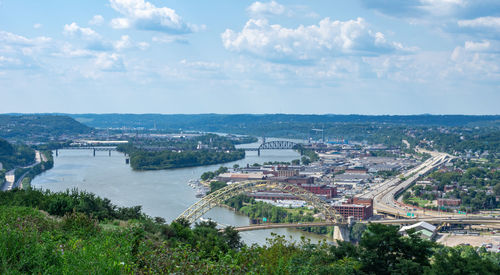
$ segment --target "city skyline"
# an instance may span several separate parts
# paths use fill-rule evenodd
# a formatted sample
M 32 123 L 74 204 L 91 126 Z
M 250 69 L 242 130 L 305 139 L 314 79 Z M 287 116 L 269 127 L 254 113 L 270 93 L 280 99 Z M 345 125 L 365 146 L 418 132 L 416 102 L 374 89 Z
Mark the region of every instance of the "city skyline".
M 491 0 L 410 0 L 406 1 L 360 0 L 338 3 L 330 1 L 178 1 L 128 0 L 52 2 L 1 0 L 0 5 L 0 96 L 2 100 L 1 113 L 226 113 L 410 114 L 497 114 L 500 95 L 500 2 Z

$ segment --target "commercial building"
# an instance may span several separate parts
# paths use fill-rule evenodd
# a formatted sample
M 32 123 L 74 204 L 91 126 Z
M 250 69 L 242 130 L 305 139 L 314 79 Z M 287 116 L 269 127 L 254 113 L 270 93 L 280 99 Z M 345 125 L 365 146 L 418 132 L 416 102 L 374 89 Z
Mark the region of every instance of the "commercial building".
M 373 216 L 373 199 L 350 198 L 341 204 L 332 205 L 334 209 L 345 218 L 352 217 L 356 220 L 365 220 Z
M 237 182 L 251 180 L 261 180 L 265 179 L 265 175 L 262 173 L 245 173 L 247 174 L 239 173 L 224 173 L 217 176 L 217 180 L 219 181 L 226 182 Z
M 399 231 L 400 234 L 404 235 L 408 235 L 407 231 L 411 229 L 412 229 L 422 238 L 431 240 L 436 234 L 436 226 L 433 225 L 426 222 L 419 222 L 412 225 L 407 226 L 403 226 Z

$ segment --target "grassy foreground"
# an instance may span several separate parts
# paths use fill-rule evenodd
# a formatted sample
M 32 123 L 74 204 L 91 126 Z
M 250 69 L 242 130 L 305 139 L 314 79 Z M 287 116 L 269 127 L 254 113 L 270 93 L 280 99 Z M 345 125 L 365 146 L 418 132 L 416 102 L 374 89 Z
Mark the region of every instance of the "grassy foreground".
M 237 232 L 230 228 L 220 232 L 213 221 L 198 223 L 192 227 L 184 219 L 167 224 L 160 218 L 151 218 L 138 211 L 116 207 L 107 200 L 81 192 L 52 193 L 33 190 L 5 192 L 0 194 L 0 274 L 225 274 L 446 274 L 500 274 L 500 255 L 469 247 L 448 248 L 420 239 L 416 236 L 404 237 L 398 235 L 396 227 L 373 224 L 369 225 L 358 245 L 343 243 L 333 246 L 326 244 L 312 244 L 305 240 L 294 244 L 277 235 L 264 246 L 244 246 Z

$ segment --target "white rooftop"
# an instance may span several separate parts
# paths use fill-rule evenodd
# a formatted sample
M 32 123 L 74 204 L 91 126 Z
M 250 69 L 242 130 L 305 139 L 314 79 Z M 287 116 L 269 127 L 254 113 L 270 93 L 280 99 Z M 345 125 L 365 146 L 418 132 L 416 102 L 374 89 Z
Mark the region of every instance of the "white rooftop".
M 420 227 L 432 232 L 433 232 L 436 230 L 436 226 L 433 225 L 423 221 L 421 222 L 419 222 L 412 225 L 404 226 L 398 231 L 401 232 L 405 232 L 410 229 L 414 229 Z

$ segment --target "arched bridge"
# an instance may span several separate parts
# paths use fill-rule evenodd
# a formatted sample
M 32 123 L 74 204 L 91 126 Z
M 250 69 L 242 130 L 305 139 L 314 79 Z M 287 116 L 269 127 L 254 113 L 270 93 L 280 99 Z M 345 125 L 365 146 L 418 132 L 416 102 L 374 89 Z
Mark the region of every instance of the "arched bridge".
M 214 207 L 224 202 L 228 199 L 243 193 L 248 192 L 265 189 L 279 189 L 295 196 L 305 201 L 310 205 L 319 210 L 319 211 L 324 217 L 326 221 L 341 224 L 339 223 L 344 223 L 343 217 L 337 213 L 330 205 L 312 193 L 294 184 L 283 182 L 259 181 L 245 181 L 243 182 L 235 183 L 211 193 L 185 210 L 178 218 L 184 218 L 193 223 Z
M 279 140 L 275 141 L 271 141 L 262 143 L 258 148 L 241 148 L 247 151 L 257 151 L 259 156 L 260 156 L 260 151 L 263 150 L 284 150 L 297 149 L 301 148 L 301 144 L 289 141 L 282 140 Z

